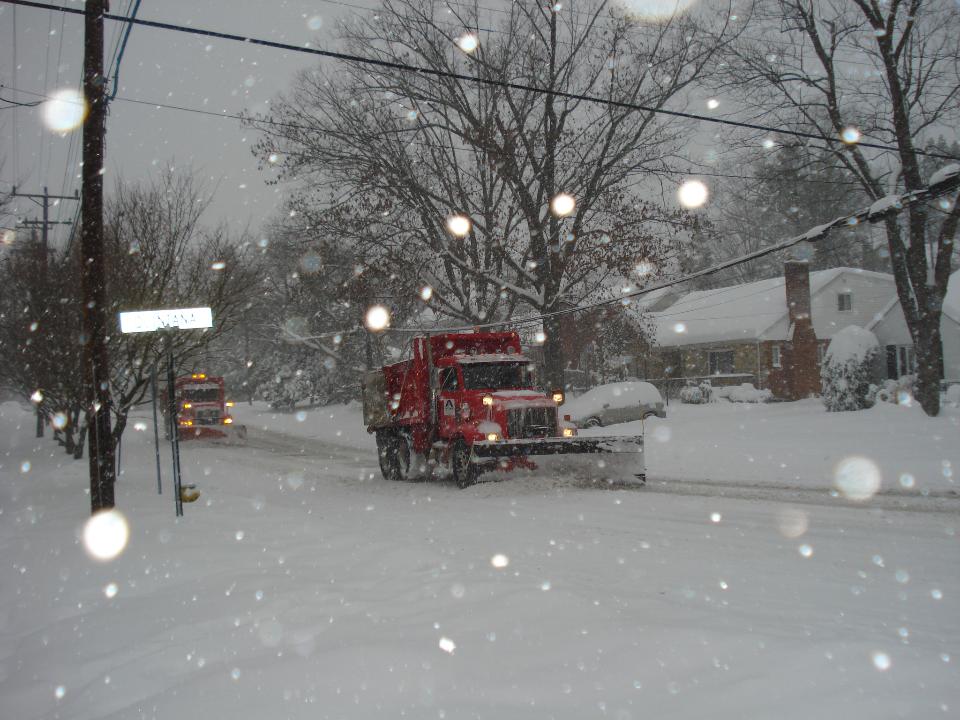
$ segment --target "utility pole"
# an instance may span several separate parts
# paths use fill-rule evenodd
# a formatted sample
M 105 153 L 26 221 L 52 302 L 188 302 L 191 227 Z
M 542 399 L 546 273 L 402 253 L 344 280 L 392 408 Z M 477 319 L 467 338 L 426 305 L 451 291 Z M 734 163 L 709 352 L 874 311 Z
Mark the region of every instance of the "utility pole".
M 115 460 L 111 431 L 110 367 L 106 341 L 106 285 L 103 234 L 103 192 L 104 140 L 106 107 L 105 88 L 106 80 L 103 74 L 103 15 L 108 9 L 107 0 L 87 0 L 85 7 L 84 66 L 84 95 L 89 110 L 83 126 L 82 213 L 81 238 L 81 282 L 84 396 L 88 426 L 91 509 L 93 513 L 114 507 Z
M 49 226 L 54 225 L 70 225 L 73 221 L 49 221 L 50 200 L 65 200 L 80 201 L 80 196 L 76 192 L 73 196 L 65 195 L 50 195 L 46 186 L 41 193 L 19 193 L 16 185 L 11 192 L 11 197 L 20 197 L 29 199 L 39 205 L 42 211 L 42 220 L 25 220 L 18 224 L 27 227 L 41 226 L 42 230 L 42 261 L 44 274 L 46 269 L 46 258 L 49 247 Z
M 42 220 L 24 220 L 17 224 L 23 227 L 37 228 L 39 225 L 42 229 L 41 236 L 42 240 L 38 255 L 38 270 L 40 283 L 42 288 L 46 287 L 47 270 L 49 246 L 49 226 L 59 224 L 73 224 L 69 221 L 53 221 L 49 220 L 50 199 L 65 200 L 79 200 L 79 195 L 70 196 L 54 195 L 49 195 L 47 187 L 43 187 L 43 193 L 19 193 L 15 184 L 11 193 L 11 197 L 21 197 L 29 199 L 39 205 L 42 210 Z M 36 437 L 41 439 L 44 435 L 45 415 L 38 402 L 36 409 Z

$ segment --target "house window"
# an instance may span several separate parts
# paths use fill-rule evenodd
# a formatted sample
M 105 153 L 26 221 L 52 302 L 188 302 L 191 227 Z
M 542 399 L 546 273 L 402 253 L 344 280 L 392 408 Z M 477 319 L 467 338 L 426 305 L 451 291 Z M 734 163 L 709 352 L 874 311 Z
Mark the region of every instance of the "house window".
M 852 293 L 847 292 L 837 294 L 838 306 L 838 311 L 844 312 L 845 311 L 852 311 Z
M 781 349 L 779 345 L 775 345 L 771 347 L 771 366 L 775 368 L 781 368 Z
M 724 351 L 709 351 L 709 371 L 711 375 L 730 374 L 734 372 L 734 350 L 726 350 Z

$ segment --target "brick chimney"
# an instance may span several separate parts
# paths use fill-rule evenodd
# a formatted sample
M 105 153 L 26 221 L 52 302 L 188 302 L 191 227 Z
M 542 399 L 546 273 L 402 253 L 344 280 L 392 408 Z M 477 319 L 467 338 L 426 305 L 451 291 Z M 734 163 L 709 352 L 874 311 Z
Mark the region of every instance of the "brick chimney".
M 786 299 L 790 321 L 793 325 L 799 320 L 805 319 L 809 321 L 811 312 L 810 305 L 809 263 L 804 260 L 790 260 L 785 262 L 784 268 Z
M 785 348 L 784 367 L 790 399 L 796 400 L 820 394 L 820 380 L 818 360 L 817 339 L 812 325 L 809 268 L 808 261 L 788 260 L 784 266 L 786 301 L 789 315 L 791 335 Z

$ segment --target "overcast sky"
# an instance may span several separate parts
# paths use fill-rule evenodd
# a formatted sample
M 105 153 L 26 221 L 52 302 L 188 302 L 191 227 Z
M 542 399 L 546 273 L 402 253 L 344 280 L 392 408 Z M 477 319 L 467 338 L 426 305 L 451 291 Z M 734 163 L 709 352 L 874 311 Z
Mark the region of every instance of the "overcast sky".
M 133 30 L 121 65 L 118 100 L 110 105 L 107 136 L 107 189 L 115 179 L 138 180 L 149 176 L 158 164 L 173 159 L 180 166 L 192 165 L 218 188 L 207 221 L 226 219 L 237 227 L 248 223 L 253 231 L 276 209 L 283 188 L 268 185 L 248 147 L 256 136 L 235 120 L 135 104 L 120 98 L 143 100 L 227 113 L 261 108 L 276 92 L 286 89 L 299 68 L 326 61 L 299 54 L 136 26 Z M 28 103 L 59 88 L 79 87 L 81 77 L 83 17 L 0 3 L 0 98 Z M 201 0 L 142 0 L 138 17 L 298 44 L 329 43 L 328 29 L 347 12 L 369 12 L 377 0 Z M 80 130 L 62 137 L 46 129 L 41 122 L 39 108 L 0 109 L 1 190 L 18 183 L 22 192 L 40 192 L 45 184 L 51 193 L 72 194 L 78 187 Z M 106 21 L 106 64 L 112 57 L 122 28 L 118 22 Z M 39 210 L 27 200 L 17 201 L 17 214 L 32 217 Z M 111 12 L 124 15 L 133 0 L 112 0 Z M 66 219 L 76 204 L 67 202 L 61 211 Z M 81 8 L 83 3 L 72 0 L 52 0 Z

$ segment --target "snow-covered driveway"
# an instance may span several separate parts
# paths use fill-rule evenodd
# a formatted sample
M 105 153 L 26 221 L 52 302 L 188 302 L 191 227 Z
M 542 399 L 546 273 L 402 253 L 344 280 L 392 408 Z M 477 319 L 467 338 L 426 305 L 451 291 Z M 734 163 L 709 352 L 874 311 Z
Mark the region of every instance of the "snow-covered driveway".
M 242 448 L 184 444 L 184 480 L 199 484 L 203 496 L 175 522 L 164 449 L 164 495 L 156 495 L 150 432 L 128 432 L 117 504 L 130 522 L 131 540 L 120 558 L 104 565 L 88 558 L 78 537 L 89 507 L 84 491 L 86 464 L 68 461 L 51 442 L 33 440 L 31 418 L 4 404 L 0 488 L 0 545 L 7 568 L 0 590 L 0 704 L 4 716 L 20 718 L 263 718 L 429 718 L 950 717 L 960 705 L 960 563 L 957 510 L 932 503 L 920 511 L 809 503 L 584 488 L 553 481 L 487 483 L 462 491 L 444 482 L 392 485 L 380 479 L 368 440 L 338 416 L 322 426 L 289 416 L 250 425 L 251 444 Z

